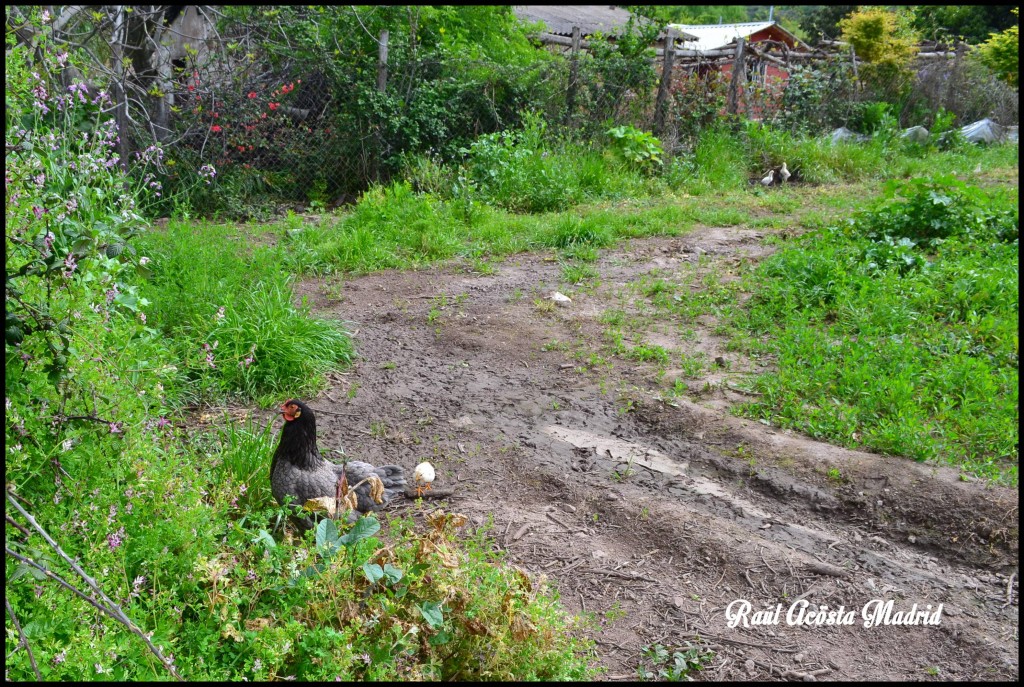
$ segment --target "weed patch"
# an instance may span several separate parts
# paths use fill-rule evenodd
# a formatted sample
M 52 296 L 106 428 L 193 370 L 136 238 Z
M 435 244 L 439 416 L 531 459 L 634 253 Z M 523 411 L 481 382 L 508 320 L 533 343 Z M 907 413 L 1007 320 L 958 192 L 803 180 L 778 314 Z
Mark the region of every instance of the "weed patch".
M 1017 334 L 1018 291 L 1017 214 L 1013 205 L 945 177 L 894 184 L 877 204 L 845 226 L 814 232 L 766 261 L 750 276 L 748 287 L 755 293 L 749 311 L 736 314 L 735 323 L 754 337 L 770 337 L 769 349 L 777 356 L 778 371 L 761 376 L 755 386 L 764 396 L 739 411 L 843 445 L 911 457 L 918 460 L 938 459 L 986 476 L 1016 482 L 1018 449 Z

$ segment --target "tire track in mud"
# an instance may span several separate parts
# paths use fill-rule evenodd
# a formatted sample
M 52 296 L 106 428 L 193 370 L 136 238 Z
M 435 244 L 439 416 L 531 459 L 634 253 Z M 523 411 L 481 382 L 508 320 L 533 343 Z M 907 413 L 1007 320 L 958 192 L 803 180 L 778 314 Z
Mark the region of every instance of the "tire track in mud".
M 716 261 L 765 256 L 759 232 L 708 228 L 680 238 L 636 240 L 597 262 L 604 286 L 565 309 L 539 309 L 533 300 L 558 287 L 559 265 L 536 255 L 515 256 L 490 276 L 470 276 L 453 267 L 411 272 L 385 272 L 349 280 L 331 290 L 341 302 L 329 302 L 318 282 L 300 284 L 319 314 L 350 322 L 360 358 L 351 371 L 335 376 L 333 386 L 313 406 L 343 414 L 322 420 L 321 442 L 365 459 L 412 465 L 427 457 L 438 467 L 438 485 L 457 488 L 449 505 L 481 524 L 493 518 L 493 537 L 512 563 L 554 581 L 569 611 L 594 615 L 593 634 L 609 678 L 634 678 L 642 647 L 656 643 L 679 648 L 699 635 L 716 653 L 702 676 L 708 679 L 919 679 L 935 673 L 946 679 L 1014 679 L 1017 675 L 1017 492 L 960 481 L 955 471 L 829 446 L 682 400 L 673 406 L 655 399 L 650 374 L 642 365 L 617 362 L 604 380 L 595 372 L 579 372 L 566 353 L 541 350 L 551 340 L 593 339 L 608 291 L 652 270 L 670 270 L 703 252 Z M 799 602 L 858 610 L 873 599 L 892 600 L 897 610 L 944 604 L 941 625 L 922 627 L 844 625 L 815 627 L 776 625 L 728 628 L 724 610 L 735 599 L 748 599 L 756 611 Z M 846 482 L 836 484 L 825 476 L 830 467 L 840 467 Z

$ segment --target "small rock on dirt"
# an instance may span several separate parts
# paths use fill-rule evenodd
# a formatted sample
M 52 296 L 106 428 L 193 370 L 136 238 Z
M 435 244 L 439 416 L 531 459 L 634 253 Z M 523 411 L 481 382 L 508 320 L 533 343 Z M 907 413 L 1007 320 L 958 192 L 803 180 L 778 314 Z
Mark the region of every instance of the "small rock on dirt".
M 555 302 L 555 304 L 564 307 L 568 307 L 572 302 L 570 298 L 559 292 L 553 292 L 550 297 L 551 300 Z

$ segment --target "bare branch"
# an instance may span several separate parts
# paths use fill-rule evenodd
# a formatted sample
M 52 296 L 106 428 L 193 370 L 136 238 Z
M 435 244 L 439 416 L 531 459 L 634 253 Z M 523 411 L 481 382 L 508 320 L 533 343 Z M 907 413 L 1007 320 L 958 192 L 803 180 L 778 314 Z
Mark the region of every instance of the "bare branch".
M 88 6 L 68 6 L 63 11 L 59 17 L 52 22 L 51 26 L 55 35 L 63 31 L 65 25 L 73 19 L 80 13 L 88 8 Z
M 15 499 L 8 489 L 7 494 L 7 500 L 43 538 L 69 565 L 86 583 L 89 587 L 107 606 L 106 611 L 111 617 L 125 625 L 130 631 L 140 637 L 165 668 L 179 681 L 183 680 L 171 662 L 163 656 L 161 652 L 124 612 L 121 608 L 106 595 L 98 585 L 57 543 Z M 8 554 L 30 564 L 34 563 L 4 547 Z M 104 609 L 104 605 L 94 601 L 97 608 Z M 46 569 L 42 568 L 50 577 L 57 577 Z M 36 567 L 42 567 L 35 563 Z M 69 584 L 65 587 L 71 588 Z
M 5 596 L 5 604 L 7 612 L 13 623 L 19 635 L 20 639 L 18 647 L 24 646 L 28 654 L 29 659 L 36 678 L 41 681 L 41 676 L 29 643 L 14 612 L 9 600 Z

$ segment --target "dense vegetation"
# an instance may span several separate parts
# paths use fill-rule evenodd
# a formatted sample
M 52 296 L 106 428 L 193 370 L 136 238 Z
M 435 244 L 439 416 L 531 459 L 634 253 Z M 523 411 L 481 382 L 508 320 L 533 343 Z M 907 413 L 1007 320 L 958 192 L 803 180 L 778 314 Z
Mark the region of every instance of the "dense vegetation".
M 598 252 L 624 238 L 678 233 L 696 224 L 811 229 L 749 275 L 753 300 L 740 308 L 735 288 L 710 281 L 701 298 L 683 299 L 680 285 L 657 279 L 636 286 L 655 308 L 686 318 L 715 313 L 737 347 L 773 360 L 775 368 L 752 383 L 763 397 L 738 411 L 842 444 L 914 458 L 952 461 L 968 471 L 1015 484 L 1017 456 L 1017 194 L 962 182 L 977 167 L 1016 182 L 1017 146 L 971 147 L 955 135 L 956 113 L 921 107 L 933 136 L 922 144 L 899 138 L 904 100 L 848 102 L 833 96 L 854 83 L 845 69 L 797 72 L 770 122 L 746 123 L 720 118 L 723 89 L 713 81 L 673 93 L 675 130 L 660 140 L 648 132 L 653 77 L 642 27 L 618 48 L 600 48 L 582 59 L 575 112 L 560 99 L 567 61 L 539 50 L 504 8 L 385 8 L 363 15 L 344 8 L 232 8 L 227 18 L 250 27 L 255 54 L 271 76 L 214 109 L 194 101 L 179 120 L 180 146 L 144 145 L 126 162 L 105 91 L 90 89 L 69 67 L 84 69 L 86 56 L 50 39 L 39 7 L 31 45 L 7 34 L 6 142 L 5 429 L 8 487 L 7 662 L 10 679 L 154 679 L 174 671 L 189 679 L 581 679 L 594 675 L 585 619 L 567 618 L 553 589 L 504 565 L 489 543 L 486 526 L 472 532 L 457 514 L 435 515 L 424 530 L 403 519 L 338 527 L 328 521 L 302 541 L 282 536 L 265 474 L 274 439 L 270 429 L 196 412 L 226 402 L 267 406 L 285 396 L 313 396 L 354 354 L 346 331 L 296 305 L 292 286 L 297 275 L 347 274 L 460 259 L 475 272 L 490 272 L 504 256 L 527 250 L 554 250 L 571 285 L 594 280 Z M 194 219 L 197 214 L 267 215 L 274 202 L 298 196 L 318 210 L 342 190 L 354 193 L 351 211 L 310 221 L 292 212 L 276 222 L 244 227 Z M 606 313 L 608 356 L 668 364 L 666 350 L 628 344 L 624 313 Z M 285 107 L 310 107 L 313 72 L 319 89 L 347 95 L 328 119 L 304 130 L 280 115 Z M 783 160 L 799 173 L 803 189 L 765 193 L 750 181 Z M 376 35 L 392 30 L 392 78 L 383 92 L 375 87 Z M 832 143 L 821 134 L 844 122 L 872 135 L 866 143 Z M 184 90 L 208 98 L 214 89 L 197 68 Z M 295 28 L 287 51 L 274 40 L 276 22 Z M 216 160 L 201 157 L 209 140 L 218 142 Z M 153 229 L 148 219 L 167 212 L 171 220 Z

